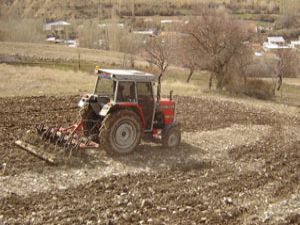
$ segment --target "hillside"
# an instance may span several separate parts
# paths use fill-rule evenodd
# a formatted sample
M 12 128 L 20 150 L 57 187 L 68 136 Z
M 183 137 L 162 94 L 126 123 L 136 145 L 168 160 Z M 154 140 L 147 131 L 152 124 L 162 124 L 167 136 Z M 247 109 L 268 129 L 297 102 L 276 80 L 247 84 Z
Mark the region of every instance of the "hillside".
M 132 3 L 135 2 L 135 15 L 157 15 L 168 16 L 185 14 L 194 9 L 196 4 L 203 3 L 211 3 L 224 4 L 230 8 L 243 7 L 248 10 L 252 10 L 256 8 L 260 10 L 264 10 L 270 6 L 271 7 L 278 6 L 278 0 L 274 1 L 268 0 L 256 0 L 248 1 L 250 0 L 237 1 L 238 3 L 232 0 L 153 0 L 149 1 L 145 0 L 91 0 L 87 1 L 75 0 L 68 0 L 64 1 L 58 0 L 2 0 L 0 3 L 0 18 L 41 18 L 51 20 L 55 19 L 90 18 L 94 18 L 98 16 L 105 18 L 107 18 L 111 13 L 112 6 L 115 5 L 118 13 L 124 16 L 132 14 Z
M 75 0 L 69 1 L 62 1 L 56 0 L 52 1 L 48 0 L 39 0 L 35 1 L 31 0 L 5 0 L 0 2 L 1 12 L 1 17 L 11 17 L 32 18 L 30 17 L 39 18 L 70 18 L 75 17 L 75 18 L 79 17 L 84 18 L 96 16 L 97 14 L 96 0 L 86 1 Z

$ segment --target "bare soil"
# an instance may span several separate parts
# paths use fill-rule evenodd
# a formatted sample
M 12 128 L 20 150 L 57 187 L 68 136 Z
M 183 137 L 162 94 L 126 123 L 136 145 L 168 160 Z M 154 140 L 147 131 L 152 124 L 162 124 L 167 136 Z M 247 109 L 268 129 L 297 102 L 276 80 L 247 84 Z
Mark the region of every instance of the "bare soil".
M 296 114 L 281 113 L 265 108 L 223 100 L 217 100 L 213 98 L 189 97 L 176 97 L 177 105 L 177 118 L 182 124 L 182 136 L 183 142 L 178 149 L 163 149 L 159 143 L 143 142 L 134 154 L 124 157 L 109 157 L 101 150 L 88 151 L 84 155 L 86 160 L 68 165 L 51 166 L 15 146 L 14 141 L 38 123 L 66 125 L 72 123 L 78 115 L 77 102 L 80 96 L 51 97 L 24 97 L 0 98 L 0 213 L 0 224 L 202 224 L 300 224 L 300 117 Z

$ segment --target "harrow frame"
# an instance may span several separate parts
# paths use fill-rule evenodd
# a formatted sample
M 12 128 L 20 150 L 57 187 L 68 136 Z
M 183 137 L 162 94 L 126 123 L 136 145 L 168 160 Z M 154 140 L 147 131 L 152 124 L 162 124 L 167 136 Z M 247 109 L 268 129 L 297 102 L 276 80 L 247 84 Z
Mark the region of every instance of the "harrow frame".
M 63 127 L 57 126 L 53 127 L 45 126 L 44 124 L 40 124 L 35 127 L 37 133 L 40 137 L 40 140 L 48 140 L 49 142 L 54 144 L 55 148 L 58 146 L 62 147 L 68 153 L 70 158 L 73 152 L 73 151 L 82 149 L 82 150 L 86 149 L 99 148 L 99 144 L 93 141 L 92 140 L 92 136 L 86 137 L 84 134 L 83 124 L 86 121 L 82 120 L 68 127 Z M 21 140 L 17 140 L 15 143 L 17 146 L 37 157 L 51 164 L 58 164 L 54 154 L 49 153 L 45 151 L 41 148 Z

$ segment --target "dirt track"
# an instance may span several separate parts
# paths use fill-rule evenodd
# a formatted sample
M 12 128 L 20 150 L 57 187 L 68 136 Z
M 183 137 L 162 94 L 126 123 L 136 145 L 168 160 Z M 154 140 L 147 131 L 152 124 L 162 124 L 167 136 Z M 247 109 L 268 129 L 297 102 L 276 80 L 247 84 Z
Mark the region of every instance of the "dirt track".
M 299 182 L 300 172 L 300 117 L 290 116 L 266 109 L 260 109 L 238 103 L 204 98 L 177 97 L 177 119 L 182 123 L 183 143 L 177 151 L 163 149 L 157 144 L 143 143 L 135 154 L 127 157 L 108 158 L 101 150 L 97 157 L 84 164 L 69 166 L 51 167 L 14 146 L 13 141 L 23 132 L 42 121 L 48 124 L 69 124 L 77 115 L 77 102 L 80 97 L 73 96 L 69 97 L 56 97 L 4 98 L 0 99 L 0 142 L 0 162 L 2 177 L 0 177 L 0 223 L 9 224 L 136 224 L 291 224 L 300 224 L 300 186 Z

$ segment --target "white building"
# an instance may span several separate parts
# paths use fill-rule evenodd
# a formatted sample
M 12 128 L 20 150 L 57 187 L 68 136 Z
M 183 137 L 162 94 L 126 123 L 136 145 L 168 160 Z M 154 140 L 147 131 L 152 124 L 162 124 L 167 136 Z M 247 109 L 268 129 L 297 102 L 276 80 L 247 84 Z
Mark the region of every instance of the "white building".
M 136 30 L 138 31 L 133 31 L 134 34 L 136 34 L 148 36 L 152 36 L 156 33 L 155 32 L 154 30 Z
M 263 47 L 265 51 L 271 50 L 282 49 L 290 48 L 291 47 L 287 45 L 286 42 L 282 36 L 275 36 L 273 37 L 268 37 L 268 41 L 263 43 Z
M 291 41 L 291 45 L 290 43 L 291 48 L 295 48 L 300 49 L 300 40 L 295 40 L 297 41 Z
M 112 23 L 105 23 L 101 24 L 98 24 L 98 27 L 101 28 L 106 28 L 116 26 L 119 28 L 123 29 L 124 27 L 124 23 L 110 24 Z

